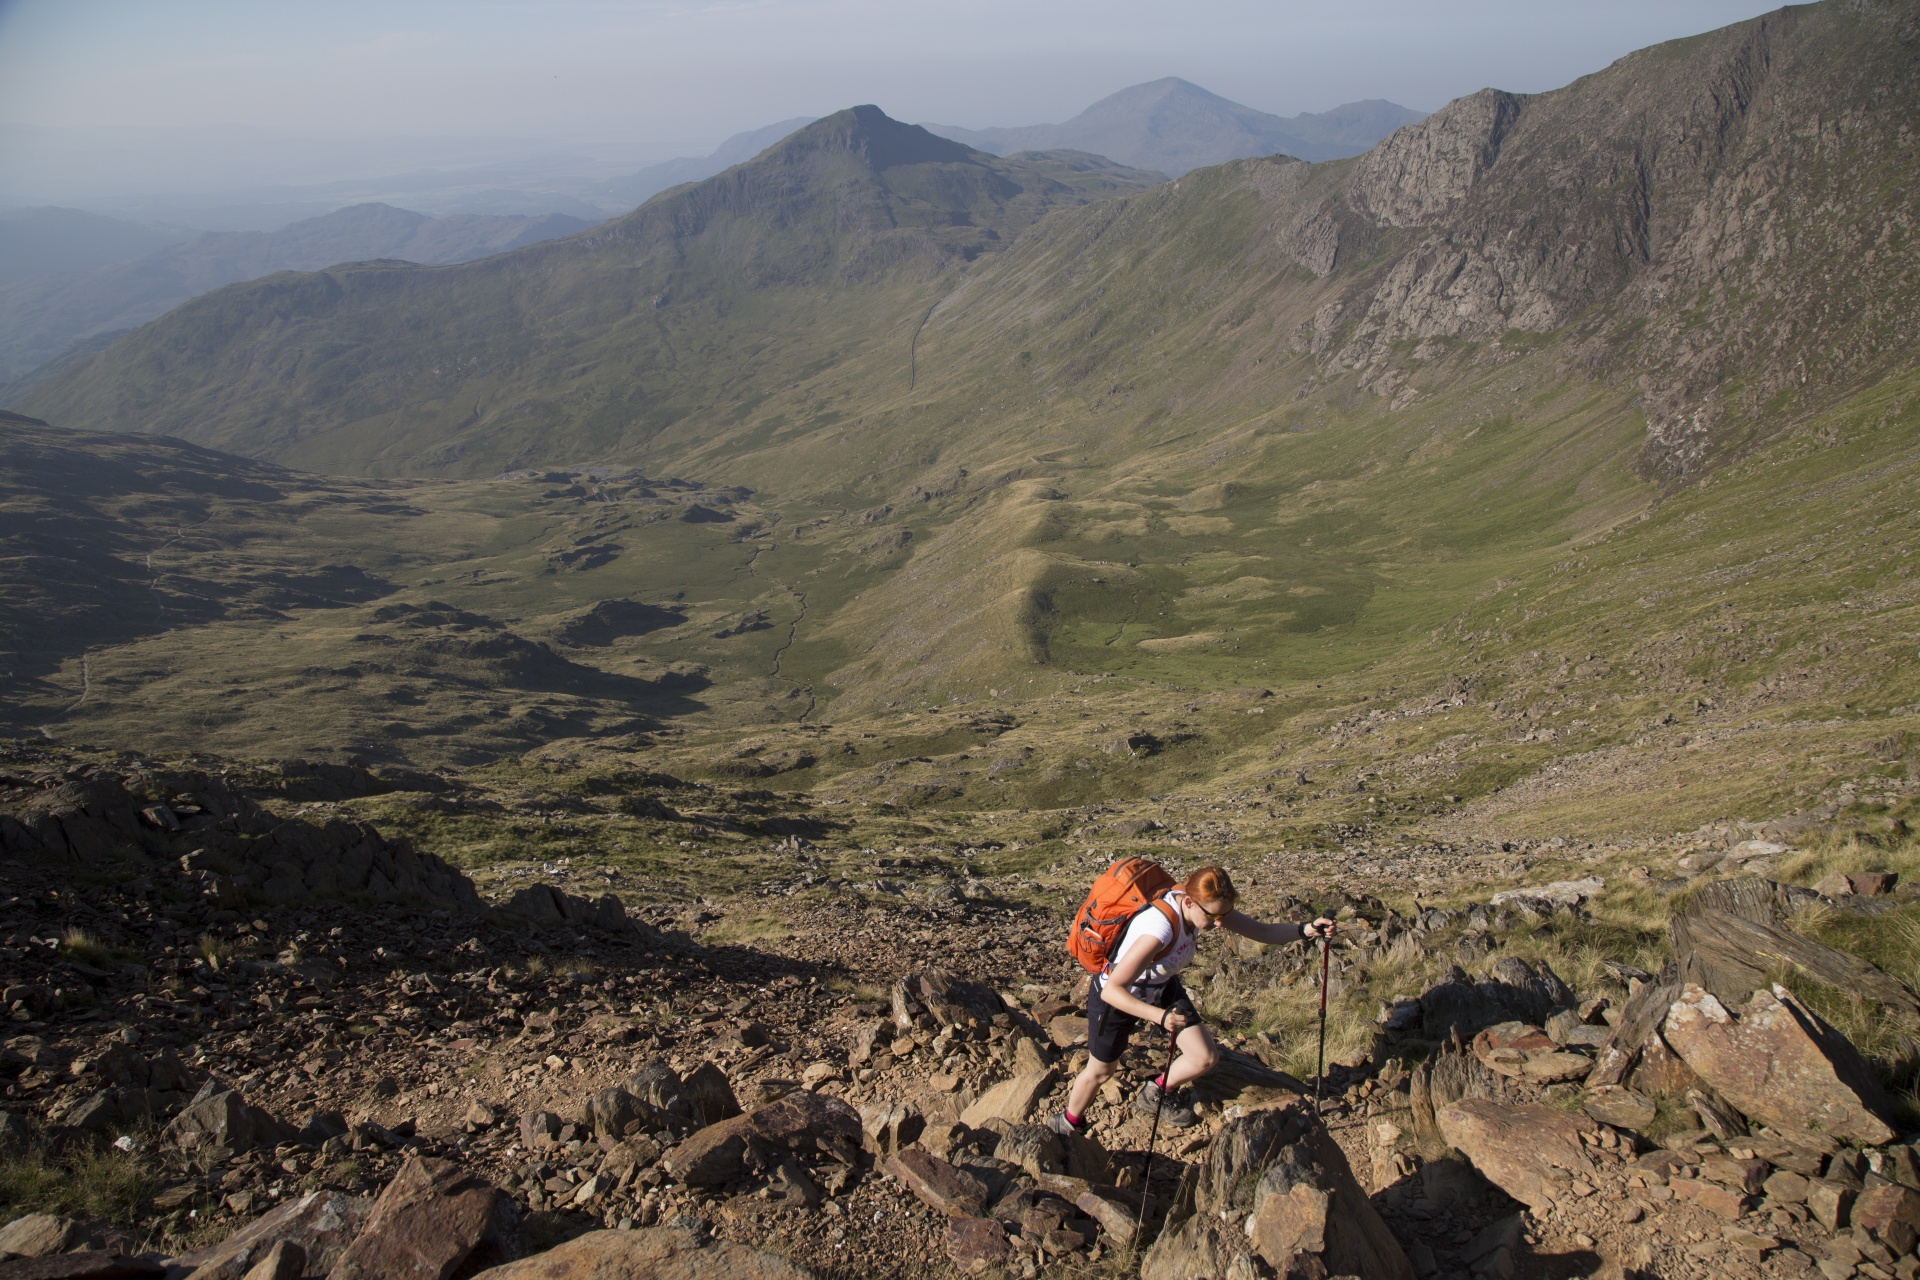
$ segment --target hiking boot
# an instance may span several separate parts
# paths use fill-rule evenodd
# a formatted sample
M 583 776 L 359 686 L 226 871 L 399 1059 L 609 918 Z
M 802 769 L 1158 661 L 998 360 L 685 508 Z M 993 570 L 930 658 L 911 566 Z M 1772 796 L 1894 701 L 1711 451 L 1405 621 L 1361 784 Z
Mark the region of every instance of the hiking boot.
M 1086 1127 L 1084 1121 L 1078 1127 L 1069 1121 L 1064 1113 L 1053 1115 L 1046 1123 L 1046 1127 L 1055 1133 L 1065 1137 L 1084 1136 Z
M 1160 1122 L 1176 1129 L 1184 1129 L 1198 1122 L 1192 1107 L 1189 1091 L 1183 1089 L 1163 1092 L 1157 1082 L 1149 1080 L 1136 1096 L 1133 1104 L 1135 1111 L 1151 1118 L 1158 1109 Z

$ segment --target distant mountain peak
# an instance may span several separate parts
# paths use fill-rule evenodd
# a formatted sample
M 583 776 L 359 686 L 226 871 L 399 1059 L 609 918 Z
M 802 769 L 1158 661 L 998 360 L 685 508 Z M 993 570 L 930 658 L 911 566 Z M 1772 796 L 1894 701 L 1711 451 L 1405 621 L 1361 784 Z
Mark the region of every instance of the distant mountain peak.
M 923 127 L 895 120 L 875 105 L 865 104 L 834 112 L 794 132 L 773 148 L 776 153 L 792 159 L 812 152 L 845 152 L 862 157 L 878 171 L 900 165 L 928 163 L 975 163 L 982 157 L 975 149 L 932 132 Z
M 1361 154 L 1396 128 L 1422 118 L 1422 113 L 1387 102 L 1348 103 L 1323 113 L 1283 118 L 1232 101 L 1180 77 L 1169 76 L 1122 89 L 1100 100 L 1061 124 L 975 130 L 943 125 L 928 126 L 936 133 L 998 155 L 1028 150 L 1070 149 L 1091 152 L 1125 164 L 1176 176 L 1191 169 L 1253 156 L 1283 153 L 1307 160 L 1325 160 Z

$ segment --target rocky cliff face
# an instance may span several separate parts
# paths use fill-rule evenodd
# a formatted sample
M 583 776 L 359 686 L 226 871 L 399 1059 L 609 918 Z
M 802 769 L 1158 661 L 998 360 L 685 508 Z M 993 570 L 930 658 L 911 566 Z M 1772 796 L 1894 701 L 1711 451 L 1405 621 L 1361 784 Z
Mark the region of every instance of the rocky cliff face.
M 1786 10 L 1720 32 L 1643 51 L 1558 92 L 1527 97 L 1482 90 L 1393 135 L 1354 165 L 1347 182 L 1300 222 L 1398 232 L 1400 247 L 1378 273 L 1353 282 L 1318 323 L 1314 348 L 1326 371 L 1359 371 L 1379 389 L 1391 388 L 1396 345 L 1437 337 L 1496 343 L 1510 329 L 1535 334 L 1571 327 L 1578 339 L 1576 358 L 1640 380 L 1649 425 L 1645 463 L 1654 473 L 1686 477 L 1704 465 L 1716 447 L 1741 441 L 1765 405 L 1860 378 L 1920 338 L 1908 300 L 1920 282 L 1905 199 L 1920 113 L 1914 70 L 1920 35 L 1912 6 L 1873 2 Z

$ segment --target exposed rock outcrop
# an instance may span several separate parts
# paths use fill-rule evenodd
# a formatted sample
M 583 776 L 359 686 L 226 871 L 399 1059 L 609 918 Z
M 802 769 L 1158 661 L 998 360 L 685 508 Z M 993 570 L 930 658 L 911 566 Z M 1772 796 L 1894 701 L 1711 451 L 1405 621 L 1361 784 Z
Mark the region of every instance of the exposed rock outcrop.
M 1304 1102 L 1255 1113 L 1229 1123 L 1213 1140 L 1194 1186 L 1190 1215 L 1166 1228 L 1147 1253 L 1141 1269 L 1142 1280 L 1183 1280 L 1187 1277 L 1256 1274 L 1254 1256 L 1280 1276 L 1358 1275 L 1381 1280 L 1414 1280 L 1413 1267 L 1351 1173 L 1344 1154 Z
M 1735 1012 L 1705 989 L 1690 984 L 1673 1004 L 1663 1027 L 1664 1038 L 1696 1074 L 1743 1114 L 1764 1123 L 1795 1144 L 1828 1151 L 1848 1142 L 1877 1145 L 1896 1138 L 1893 1104 L 1850 1042 L 1811 1012 L 1782 986 L 1758 992 Z

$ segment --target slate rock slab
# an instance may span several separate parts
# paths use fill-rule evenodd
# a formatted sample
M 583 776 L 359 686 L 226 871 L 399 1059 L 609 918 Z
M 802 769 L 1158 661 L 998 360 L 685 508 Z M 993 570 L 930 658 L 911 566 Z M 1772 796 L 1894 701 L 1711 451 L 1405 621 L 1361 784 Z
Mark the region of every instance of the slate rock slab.
M 1736 1014 L 1707 990 L 1690 983 L 1672 1005 L 1663 1028 L 1664 1038 L 1690 1069 L 1742 1114 L 1769 1127 L 1791 1144 L 1830 1152 L 1847 1143 L 1875 1147 L 1896 1139 L 1893 1104 L 1850 1042 L 1811 1012 L 1783 987 L 1757 992 Z
M 1448 1144 L 1461 1152 L 1484 1177 L 1539 1214 L 1545 1214 L 1567 1193 L 1574 1177 L 1595 1178 L 1597 1171 L 1583 1148 L 1582 1133 L 1595 1132 L 1592 1120 L 1532 1103 L 1504 1104 L 1485 1099 L 1469 1098 L 1448 1105 L 1437 1113 L 1438 1128 Z
M 318 1191 L 283 1204 L 216 1244 L 176 1258 L 173 1267 L 193 1280 L 244 1280 L 252 1268 L 282 1242 L 299 1246 L 312 1274 L 326 1275 L 359 1233 L 372 1209 L 373 1200 L 329 1191 Z
M 327 1274 L 330 1280 L 449 1280 L 458 1272 L 512 1259 L 519 1250 L 518 1217 L 514 1201 L 488 1182 L 449 1161 L 410 1157 L 375 1202 L 361 1232 Z

